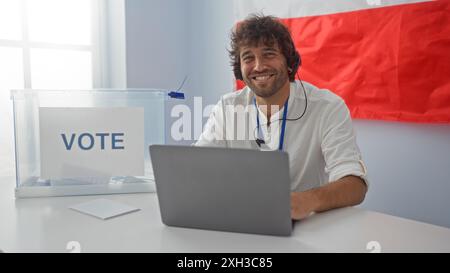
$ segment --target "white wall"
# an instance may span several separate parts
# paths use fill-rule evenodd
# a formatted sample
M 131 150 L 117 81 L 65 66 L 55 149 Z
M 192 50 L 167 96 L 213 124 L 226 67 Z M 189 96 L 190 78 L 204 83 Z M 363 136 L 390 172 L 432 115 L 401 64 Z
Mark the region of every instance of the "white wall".
M 135 0 L 126 2 L 127 57 L 128 87 L 158 87 L 168 89 L 175 89 L 186 74 L 190 76 L 184 90 L 191 96 L 203 96 L 205 103 L 215 103 L 220 95 L 232 90 L 232 74 L 226 49 L 229 44 L 229 32 L 234 21 L 232 1 L 224 0 L 209 1 L 205 0 Z M 429 125 L 357 120 L 354 122 L 360 147 L 368 167 L 371 188 L 362 207 L 394 215 L 450 227 L 450 125 Z
M 102 10 L 100 10 L 100 15 L 102 22 L 101 26 L 99 44 L 100 66 L 102 79 L 100 81 L 102 86 L 93 86 L 95 87 L 121 89 L 126 88 L 127 84 L 126 74 L 126 54 L 125 5 L 125 0 L 103 0 Z
M 175 88 L 187 72 L 188 34 L 188 15 L 186 11 L 188 7 L 188 1 L 169 0 L 163 1 L 134 0 L 132 1 L 126 1 L 126 36 L 127 68 L 127 87 L 132 88 L 161 88 L 166 89 Z
M 177 100 L 169 102 L 166 125 L 170 126 L 177 118 L 170 118 L 170 110 L 174 104 L 187 104 L 192 109 L 194 97 L 202 97 L 203 106 L 216 103 L 220 95 L 233 91 L 233 78 L 227 51 L 229 32 L 233 24 L 233 7 L 231 1 L 223 0 L 210 1 L 206 0 L 135 0 L 126 2 L 126 17 L 127 87 L 132 88 L 159 88 L 167 90 L 177 90 L 186 75 L 188 78 L 182 89 L 186 95 L 186 100 L 182 101 Z M 191 132 L 192 139 L 197 138 L 201 132 L 201 126 L 196 128 L 192 125 Z M 196 117 L 202 113 L 192 113 L 192 121 Z M 172 143 L 172 139 L 168 136 L 167 142 Z M 181 144 L 188 144 L 193 141 L 185 141 Z M 203 118 L 204 123 L 207 118 Z
M 395 215 L 445 226 L 450 227 L 450 125 L 416 124 L 393 122 L 354 120 L 359 145 L 368 168 L 369 176 L 371 183 L 371 188 L 362 207 Z
M 135 0 L 126 2 L 127 74 L 127 83 L 129 88 L 149 88 L 177 89 L 185 76 L 189 77 L 183 88 L 189 96 L 203 96 L 207 103 L 215 103 L 218 99 L 218 94 L 223 94 L 232 90 L 233 86 L 233 80 L 226 50 L 228 43 L 228 35 L 232 26 L 233 18 L 232 1 L 218 0 L 213 1 L 203 0 Z

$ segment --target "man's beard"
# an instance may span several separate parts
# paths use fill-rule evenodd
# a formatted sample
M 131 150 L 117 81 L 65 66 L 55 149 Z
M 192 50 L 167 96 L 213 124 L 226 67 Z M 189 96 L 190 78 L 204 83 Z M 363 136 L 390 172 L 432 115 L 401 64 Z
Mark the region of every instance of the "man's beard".
M 259 97 L 267 98 L 272 96 L 278 92 L 289 79 L 287 73 L 288 72 L 274 71 L 269 73 L 271 74 L 275 74 L 271 77 L 275 77 L 274 78 L 271 83 L 266 86 L 262 87 L 256 85 L 252 78 L 256 75 L 252 75 L 251 77 L 246 77 L 245 76 L 244 81 L 249 88 Z M 268 74 L 265 72 L 263 73 L 258 73 L 261 74 Z

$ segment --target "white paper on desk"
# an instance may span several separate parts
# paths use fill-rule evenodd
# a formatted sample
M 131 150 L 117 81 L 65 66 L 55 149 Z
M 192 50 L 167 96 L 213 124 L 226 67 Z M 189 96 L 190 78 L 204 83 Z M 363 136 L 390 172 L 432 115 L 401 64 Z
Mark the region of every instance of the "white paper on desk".
M 131 206 L 120 203 L 105 199 L 96 199 L 94 200 L 75 205 L 69 208 L 78 211 L 82 213 L 94 216 L 104 220 L 114 217 L 141 210 L 139 208 L 131 207 Z

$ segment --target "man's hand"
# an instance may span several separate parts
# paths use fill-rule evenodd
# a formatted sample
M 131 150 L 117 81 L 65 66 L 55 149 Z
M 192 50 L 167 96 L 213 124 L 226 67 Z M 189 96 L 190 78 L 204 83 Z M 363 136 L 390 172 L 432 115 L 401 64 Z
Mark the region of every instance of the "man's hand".
M 316 209 L 318 206 L 318 201 L 311 192 L 305 191 L 307 192 L 292 192 L 291 195 L 291 218 L 295 220 L 300 220 L 305 218 L 312 214 Z
M 365 182 L 361 178 L 350 175 L 320 187 L 303 192 L 291 192 L 291 218 L 296 220 L 304 219 L 314 212 L 320 212 L 336 208 L 348 206 L 353 206 L 361 203 L 364 199 L 367 189 Z

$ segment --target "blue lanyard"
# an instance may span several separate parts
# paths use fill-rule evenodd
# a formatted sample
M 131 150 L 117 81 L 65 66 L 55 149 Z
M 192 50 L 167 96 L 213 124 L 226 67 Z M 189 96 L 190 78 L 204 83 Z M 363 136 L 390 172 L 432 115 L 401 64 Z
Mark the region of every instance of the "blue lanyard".
M 282 126 L 281 130 L 279 143 L 278 150 L 281 151 L 283 150 L 284 138 L 286 125 L 286 121 L 288 108 L 288 102 L 289 96 L 284 105 L 284 109 L 282 119 Z M 256 117 L 257 121 L 258 137 L 261 135 L 260 127 L 259 114 L 258 108 L 256 104 L 256 98 L 253 99 L 256 110 L 257 115 Z

